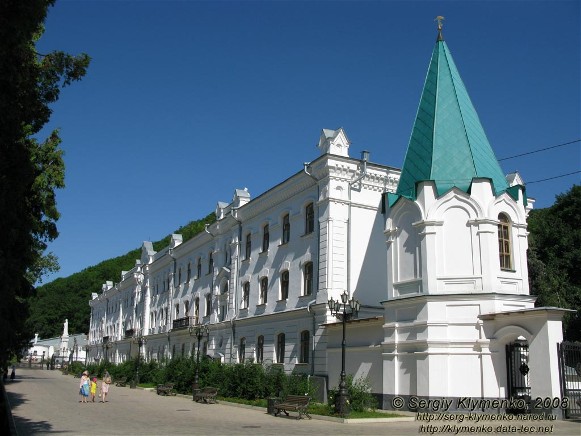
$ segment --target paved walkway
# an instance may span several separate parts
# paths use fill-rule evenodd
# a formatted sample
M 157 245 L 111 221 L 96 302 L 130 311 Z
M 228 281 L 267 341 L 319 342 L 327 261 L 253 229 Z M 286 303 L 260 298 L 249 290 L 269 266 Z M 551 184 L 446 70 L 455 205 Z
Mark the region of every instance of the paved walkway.
M 150 391 L 111 386 L 108 403 L 78 403 L 79 379 L 72 376 L 65 376 L 59 371 L 18 368 L 16 380 L 5 385 L 12 412 L 17 435 L 21 436 L 66 433 L 73 435 L 289 435 L 393 435 L 430 434 L 425 422 L 353 423 L 347 424 L 314 419 L 298 420 L 268 415 L 264 409 L 234 407 L 227 404 L 199 404 L 184 396 L 161 397 Z M 581 426 L 580 422 L 554 421 L 549 423 L 554 428 L 547 434 L 562 435 L 581 435 Z M 486 423 L 496 427 L 498 422 Z M 442 423 L 432 422 L 440 428 Z M 445 434 L 455 434 L 446 430 Z M 466 431 L 458 434 L 470 434 Z

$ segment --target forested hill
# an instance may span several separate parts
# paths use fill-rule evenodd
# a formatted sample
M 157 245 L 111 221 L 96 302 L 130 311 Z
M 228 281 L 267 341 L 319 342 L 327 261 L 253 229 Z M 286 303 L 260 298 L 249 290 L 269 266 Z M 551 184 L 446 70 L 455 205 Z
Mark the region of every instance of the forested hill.
M 128 271 L 135 266 L 135 260 L 141 258 L 141 246 L 123 255 L 107 260 L 64 278 L 60 278 L 37 288 L 36 295 L 30 300 L 30 317 L 28 321 L 29 331 L 39 334 L 40 338 L 48 338 L 62 335 L 62 327 L 65 319 L 69 320 L 69 334 L 78 333 L 88 333 L 89 329 L 90 311 L 89 303 L 92 293 L 101 293 L 102 285 L 107 281 L 119 282 L 121 271 Z M 204 230 L 205 224 L 209 224 L 215 221 L 215 215 L 212 213 L 204 218 L 190 223 L 178 229 L 174 233 L 182 234 L 184 242 L 190 239 Z M 171 234 L 152 244 L 157 252 L 170 243 Z

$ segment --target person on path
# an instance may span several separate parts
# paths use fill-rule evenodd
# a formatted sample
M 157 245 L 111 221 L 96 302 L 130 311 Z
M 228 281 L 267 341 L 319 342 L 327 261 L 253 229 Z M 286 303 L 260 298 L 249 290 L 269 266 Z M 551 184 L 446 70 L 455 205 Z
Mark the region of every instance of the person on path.
M 91 401 L 94 402 L 95 402 L 95 398 L 97 389 L 97 379 L 98 378 L 94 377 L 91 382 L 90 389 Z
M 88 399 L 90 391 L 90 379 L 88 373 L 88 371 L 84 371 L 82 374 L 79 387 L 81 387 L 80 388 L 79 392 L 81 396 L 81 400 L 78 402 L 88 403 Z
M 13 364 L 10 377 L 11 381 L 14 381 L 15 379 L 15 367 Z
M 109 390 L 109 387 L 111 383 L 111 377 L 107 370 L 105 370 L 105 371 L 101 385 L 101 398 L 100 402 L 104 402 L 103 403 L 107 402 L 106 398 L 108 394 Z

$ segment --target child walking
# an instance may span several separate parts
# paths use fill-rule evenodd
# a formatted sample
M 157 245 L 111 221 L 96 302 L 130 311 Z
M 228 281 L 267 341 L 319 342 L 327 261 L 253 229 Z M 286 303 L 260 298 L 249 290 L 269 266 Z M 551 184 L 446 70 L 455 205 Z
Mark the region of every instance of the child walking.
M 91 400 L 93 402 L 95 402 L 95 398 L 97 389 L 97 379 L 98 378 L 94 377 L 91 382 L 90 388 Z

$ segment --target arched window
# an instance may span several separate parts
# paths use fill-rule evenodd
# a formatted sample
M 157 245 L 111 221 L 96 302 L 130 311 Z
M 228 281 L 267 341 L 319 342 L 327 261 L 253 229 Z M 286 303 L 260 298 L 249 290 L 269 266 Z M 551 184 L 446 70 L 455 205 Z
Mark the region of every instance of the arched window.
M 501 212 L 498 217 L 499 222 L 498 225 L 498 236 L 499 252 L 500 268 L 503 270 L 511 270 L 513 269 L 511 253 L 510 223 L 510 221 L 507 215 Z
M 201 276 L 202 265 L 201 264 L 201 257 L 198 257 L 197 264 L 197 278 L 199 279 Z
M 310 339 L 310 334 L 308 330 L 305 330 L 301 332 L 300 352 L 300 358 L 299 362 L 302 363 L 308 363 L 309 361 Z
M 280 333 L 277 337 L 277 349 L 276 347 L 277 352 L 276 359 L 277 363 L 284 363 L 285 353 L 285 335 L 284 333 Z
M 263 363 L 264 345 L 264 336 L 260 335 L 257 339 L 256 355 L 256 359 L 257 363 Z
M 189 283 L 191 279 L 191 262 L 188 262 L 187 271 L 187 282 Z
M 313 203 L 310 203 L 306 206 L 305 211 L 305 234 L 309 234 L 313 232 L 314 230 L 314 207 Z
M 186 300 L 184 303 L 184 312 L 185 316 L 188 316 L 189 314 L 189 301 Z
M 280 300 L 284 300 L 288 299 L 289 287 L 289 271 L 283 271 L 281 275 L 281 293 Z
M 263 277 L 260 281 L 260 304 L 266 304 L 267 302 L 268 288 L 268 279 L 267 277 Z
M 239 363 L 244 363 L 245 359 L 246 338 L 244 337 L 240 339 L 240 343 L 239 347 L 238 354 Z
M 312 295 L 313 291 L 313 262 L 309 262 L 304 265 L 303 270 L 303 295 Z

